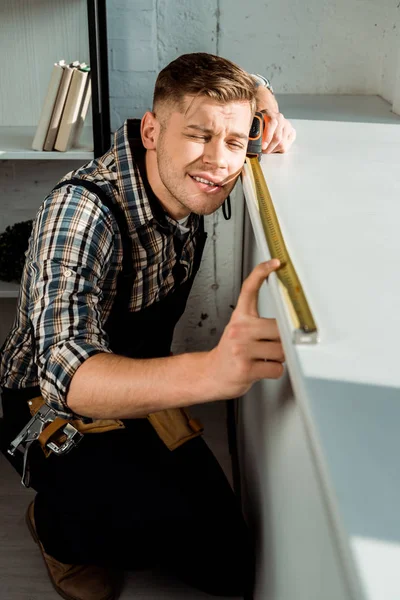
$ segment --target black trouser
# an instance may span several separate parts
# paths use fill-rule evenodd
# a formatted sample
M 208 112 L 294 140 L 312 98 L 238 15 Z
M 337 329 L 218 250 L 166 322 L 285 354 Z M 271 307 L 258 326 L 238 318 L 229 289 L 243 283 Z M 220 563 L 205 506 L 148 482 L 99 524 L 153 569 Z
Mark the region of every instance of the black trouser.
M 34 457 L 32 486 L 38 491 L 35 502 L 35 517 L 38 534 L 46 552 L 62 562 L 76 564 L 93 563 L 114 566 L 125 569 L 139 569 L 157 565 L 166 568 L 191 585 L 212 594 L 250 597 L 249 591 L 252 587 L 253 555 L 248 532 L 237 501 L 221 468 L 202 438 L 195 438 L 172 452 L 166 448 L 146 419 L 126 420 L 126 429 L 99 434 L 87 434 L 78 447 L 65 456 L 43 458 L 39 447 Z M 5 390 L 3 401 L 6 417 L 12 412 L 13 394 Z

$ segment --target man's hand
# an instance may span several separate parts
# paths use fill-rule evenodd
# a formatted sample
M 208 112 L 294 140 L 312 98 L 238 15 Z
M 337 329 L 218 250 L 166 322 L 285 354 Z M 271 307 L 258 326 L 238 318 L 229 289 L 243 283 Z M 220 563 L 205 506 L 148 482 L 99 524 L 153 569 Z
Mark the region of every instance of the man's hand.
M 257 111 L 262 111 L 270 118 L 266 120 L 263 136 L 262 147 L 262 152 L 267 154 L 274 153 L 286 153 L 296 139 L 296 131 L 288 120 L 286 120 L 283 114 L 279 112 L 279 108 L 274 95 L 266 87 L 260 86 L 257 89 Z
M 261 286 L 270 273 L 279 267 L 279 260 L 275 259 L 257 265 L 243 283 L 240 295 L 235 309 L 217 347 L 210 352 L 211 375 L 218 388 L 217 393 L 219 397 L 230 398 L 240 396 L 247 392 L 254 382 L 264 378 L 277 379 L 283 374 L 284 355 L 277 325 L 275 319 L 260 318 L 257 310 L 258 296 Z

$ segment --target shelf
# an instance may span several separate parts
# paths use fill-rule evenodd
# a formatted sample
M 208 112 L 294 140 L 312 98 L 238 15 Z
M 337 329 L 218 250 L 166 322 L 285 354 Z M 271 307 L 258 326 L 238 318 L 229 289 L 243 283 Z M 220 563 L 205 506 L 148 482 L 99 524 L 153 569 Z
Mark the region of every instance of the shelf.
M 400 124 L 400 114 L 393 113 L 391 104 L 378 95 L 348 95 L 326 94 L 317 95 L 303 94 L 278 94 L 277 97 L 280 109 L 285 116 L 290 119 L 332 121 L 357 122 L 371 122 L 393 124 Z
M 33 127 L 16 126 L 14 127 L 0 127 L 0 160 L 73 160 L 77 159 L 89 160 L 93 159 L 92 127 L 84 127 L 81 138 L 81 144 L 67 152 L 60 152 L 54 151 L 50 152 L 38 151 L 32 150 L 31 145 L 37 128 Z
M 1 281 L 0 279 L 0 298 L 17 298 L 19 294 L 19 284 L 9 282 Z

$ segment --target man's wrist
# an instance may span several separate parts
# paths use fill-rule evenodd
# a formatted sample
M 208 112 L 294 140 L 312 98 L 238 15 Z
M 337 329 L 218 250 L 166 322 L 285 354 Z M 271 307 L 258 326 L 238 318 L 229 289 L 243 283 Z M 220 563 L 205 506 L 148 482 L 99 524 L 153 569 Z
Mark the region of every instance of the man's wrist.
M 261 111 L 265 112 L 268 116 L 272 117 L 280 112 L 276 97 L 274 95 L 269 89 L 264 86 L 259 86 L 256 91 L 257 111 Z
M 251 76 L 255 82 L 256 88 L 260 86 L 265 87 L 273 94 L 274 94 L 272 86 L 270 80 L 265 77 L 259 74 L 251 74 Z

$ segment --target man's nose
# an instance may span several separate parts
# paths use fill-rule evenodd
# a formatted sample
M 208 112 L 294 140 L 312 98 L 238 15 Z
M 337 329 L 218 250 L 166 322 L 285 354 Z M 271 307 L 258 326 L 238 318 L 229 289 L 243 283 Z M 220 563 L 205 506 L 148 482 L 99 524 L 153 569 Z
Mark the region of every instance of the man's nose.
M 206 164 L 209 164 L 219 168 L 225 168 L 228 166 L 227 157 L 227 150 L 223 141 L 223 140 L 214 139 L 205 144 L 204 149 L 203 159 Z

